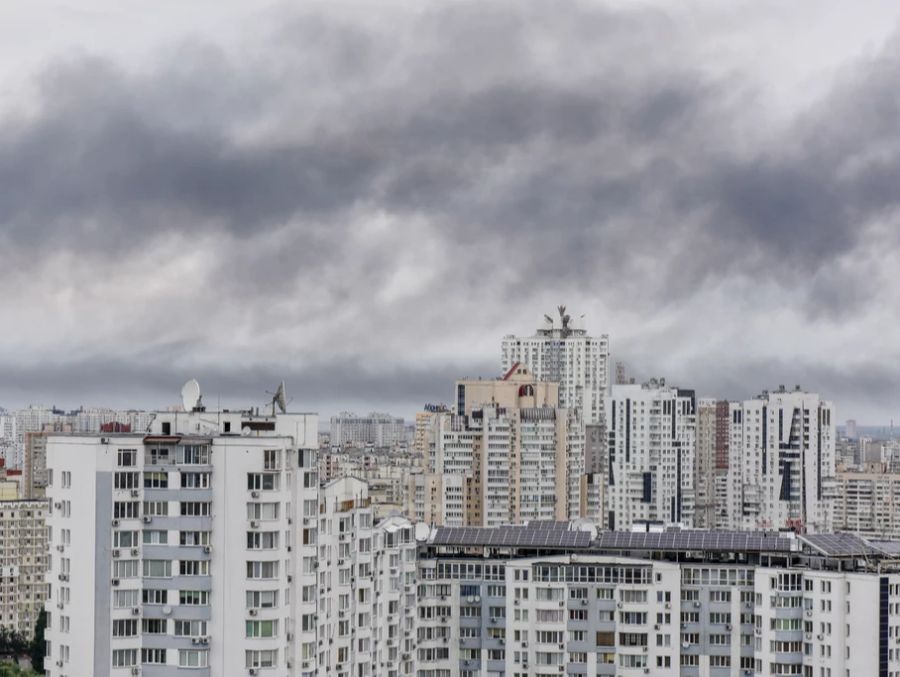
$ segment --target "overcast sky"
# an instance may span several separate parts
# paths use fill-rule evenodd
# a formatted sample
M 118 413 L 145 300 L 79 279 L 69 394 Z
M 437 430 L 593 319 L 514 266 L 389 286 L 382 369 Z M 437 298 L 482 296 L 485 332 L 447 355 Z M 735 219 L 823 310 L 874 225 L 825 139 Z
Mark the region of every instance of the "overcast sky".
M 900 413 L 900 5 L 894 1 L 722 1 L 277 3 L 198 0 L 39 2 L 20 0 L 0 4 L 0 407 L 43 404 L 159 407 L 178 402 L 181 383 L 196 375 L 210 404 L 261 404 L 283 377 L 294 409 L 415 412 L 423 402 L 449 401 L 455 377 L 498 374 L 501 336 L 532 331 L 559 302 L 585 317 L 590 332 L 609 334 L 612 352 L 638 378 L 659 375 L 706 396 L 743 398 L 779 384 L 817 390 L 836 403 L 839 417 L 881 424 Z

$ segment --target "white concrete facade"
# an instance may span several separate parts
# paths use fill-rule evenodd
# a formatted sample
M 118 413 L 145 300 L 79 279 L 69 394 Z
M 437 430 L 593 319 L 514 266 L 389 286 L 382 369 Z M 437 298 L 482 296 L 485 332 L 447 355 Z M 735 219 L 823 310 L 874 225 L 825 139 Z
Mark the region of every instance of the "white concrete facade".
M 696 403 L 693 391 L 667 387 L 663 381 L 652 380 L 642 385 L 632 384 L 613 386 L 611 395 L 607 400 L 608 444 L 606 463 L 606 512 L 604 525 L 611 529 L 629 529 L 635 522 L 657 521 L 669 524 L 692 525 L 694 512 L 694 463 L 696 428 Z

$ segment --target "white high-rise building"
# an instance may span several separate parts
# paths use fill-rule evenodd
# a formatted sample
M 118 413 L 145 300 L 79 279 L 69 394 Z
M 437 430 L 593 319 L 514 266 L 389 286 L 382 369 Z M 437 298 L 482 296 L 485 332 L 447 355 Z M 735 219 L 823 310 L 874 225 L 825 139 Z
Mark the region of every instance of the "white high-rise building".
M 371 413 L 366 416 L 361 416 L 348 412 L 344 412 L 330 418 L 330 440 L 332 446 L 340 446 L 363 447 L 370 445 L 377 447 L 391 447 L 399 445 L 406 441 L 406 430 L 403 418 L 397 418 L 385 413 Z
M 0 409 L 0 458 L 3 458 L 8 467 L 16 467 L 17 431 L 15 414 L 9 412 L 5 410 Z
M 559 382 L 559 406 L 568 409 L 578 409 L 585 424 L 600 423 L 604 415 L 604 401 L 609 385 L 609 341 L 607 335 L 589 336 L 580 317 L 577 321 L 566 314 L 564 305 L 559 307 L 559 319 L 545 315 L 545 326 L 537 330 L 535 336 L 523 337 L 508 335 L 502 339 L 501 364 L 503 372 L 507 372 L 517 363 L 525 364 L 539 381 Z
M 835 476 L 835 425 L 832 405 L 816 394 L 803 391 L 798 387 L 791 392 L 782 387 L 776 392 L 764 393 L 755 399 L 731 403 L 727 496 L 729 527 L 739 529 L 775 529 L 788 527 L 811 531 L 831 531 L 833 523 L 833 508 L 829 496 L 829 486 Z
M 316 666 L 321 676 L 339 674 L 397 677 L 414 673 L 416 605 L 416 543 L 413 525 L 403 517 L 390 517 L 376 525 L 366 483 L 353 478 L 340 478 L 321 488 L 319 500 L 318 529 L 318 589 L 303 590 L 301 594 L 319 598 L 316 621 L 318 635 L 317 656 L 303 659 Z
M 28 638 L 32 637 L 36 621 L 47 597 L 48 586 L 46 574 L 49 549 L 46 519 L 48 505 L 45 500 L 2 500 L 0 504 L 0 626 L 23 633 Z
M 46 674 L 52 677 L 180 674 L 242 676 L 275 667 L 280 675 L 315 675 L 318 651 L 316 628 L 318 570 L 318 481 L 316 469 L 317 416 L 313 414 L 253 415 L 248 412 L 205 412 L 199 409 L 187 413 L 158 413 L 148 434 L 56 435 L 48 438 L 47 451 L 51 541 L 51 596 L 48 602 Z
M 607 402 L 608 445 L 606 462 L 599 465 L 606 468 L 606 512 L 604 523 L 609 529 L 628 529 L 636 522 L 654 521 L 692 525 L 695 499 L 694 464 L 696 425 L 696 405 L 694 391 L 666 386 L 665 381 L 654 379 L 642 385 L 615 385 Z

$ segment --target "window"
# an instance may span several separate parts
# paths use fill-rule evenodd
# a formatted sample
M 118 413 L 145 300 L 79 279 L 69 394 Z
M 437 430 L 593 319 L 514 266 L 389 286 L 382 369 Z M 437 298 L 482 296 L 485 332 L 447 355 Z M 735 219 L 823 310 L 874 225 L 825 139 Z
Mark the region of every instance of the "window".
M 183 576 L 204 576 L 208 575 L 209 563 L 208 561 L 189 560 L 181 560 L 179 563 L 179 573 Z
M 137 519 L 139 516 L 139 502 L 135 501 L 115 501 L 113 508 L 113 516 L 118 519 Z
M 113 542 L 114 548 L 130 548 L 137 547 L 138 543 L 138 531 L 117 531 L 119 530 L 113 532 Z
M 168 474 L 165 472 L 144 472 L 144 488 L 168 488 Z
M 117 452 L 117 465 L 120 467 L 132 467 L 136 466 L 136 461 L 137 451 L 133 449 L 119 449 Z
M 180 465 L 204 465 L 209 464 L 209 445 L 186 445 L 177 447 L 176 459 L 176 463 Z
M 250 668 L 264 668 L 275 667 L 277 663 L 277 650 L 247 650 L 245 653 L 245 667 Z
M 171 560 L 155 560 L 145 559 L 143 562 L 143 577 L 162 577 L 166 578 L 171 577 Z
M 264 468 L 267 470 L 279 470 L 281 466 L 280 461 L 281 451 L 276 449 L 277 450 L 264 450 L 263 454 L 264 458 Z
M 167 619 L 154 619 L 144 618 L 142 621 L 142 634 L 167 634 Z
M 149 605 L 165 605 L 167 602 L 167 590 L 151 589 L 144 589 L 142 595 L 143 603 Z
M 251 638 L 271 638 L 277 636 L 278 620 L 254 620 L 252 621 L 246 621 L 246 637 Z
M 112 624 L 113 632 L 113 637 L 133 637 L 137 635 L 137 619 L 115 619 Z
M 181 487 L 185 488 L 206 489 L 210 487 L 210 478 L 211 474 L 207 472 L 183 472 L 181 474 Z
M 195 637 L 207 635 L 207 625 L 206 621 L 198 620 L 174 620 L 174 635 L 182 637 Z
M 211 513 L 211 502 L 180 502 L 180 514 L 183 516 L 209 516 Z
M 166 545 L 168 542 L 168 532 L 163 530 L 145 530 L 143 533 L 143 543 L 146 545 Z
M 279 475 L 276 473 L 248 473 L 248 490 L 269 491 L 278 489 L 279 481 Z
M 185 591 L 183 590 L 179 592 L 179 604 L 189 606 L 207 606 L 209 603 L 209 591 Z
M 179 662 L 178 663 L 179 667 L 208 667 L 208 650 L 180 649 L 178 655 Z
M 166 664 L 166 649 L 145 649 L 141 649 L 141 660 L 142 664 Z
M 113 562 L 113 578 L 133 578 L 138 576 L 138 560 L 117 560 Z
M 116 472 L 114 475 L 114 488 L 118 490 L 128 490 L 138 488 L 138 481 L 139 473 L 135 472 Z M 68 472 L 63 472 L 63 483 L 65 487 L 65 479 Z
M 149 516 L 168 516 L 168 502 L 164 501 L 145 501 L 143 505 L 144 513 L 142 514 Z
M 247 503 L 247 515 L 248 519 L 266 521 L 277 520 L 279 515 L 279 503 Z
M 246 591 L 246 600 L 247 608 L 273 608 L 278 606 L 278 591 Z
M 115 590 L 113 598 L 115 608 L 131 608 L 137 606 L 139 603 L 139 590 Z
M 210 543 L 210 532 L 206 531 L 181 531 L 179 538 L 180 545 L 188 546 L 209 545 Z
M 126 667 L 135 666 L 137 663 L 137 649 L 118 649 L 112 651 L 112 663 L 113 667 Z
M 274 562 L 268 561 L 264 562 L 260 561 L 247 561 L 247 578 L 252 579 L 271 579 L 278 577 L 278 562 Z
M 274 531 L 267 531 L 263 532 L 247 532 L 247 549 L 274 549 L 278 547 L 278 532 Z

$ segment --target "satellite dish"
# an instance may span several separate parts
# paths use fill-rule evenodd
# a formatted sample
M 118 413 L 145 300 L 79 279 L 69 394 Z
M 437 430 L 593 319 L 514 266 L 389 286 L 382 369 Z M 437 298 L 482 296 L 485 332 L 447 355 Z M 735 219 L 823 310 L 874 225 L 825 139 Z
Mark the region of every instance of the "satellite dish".
M 285 384 L 283 380 L 278 387 L 273 397 L 272 403 L 273 405 L 273 416 L 275 412 L 275 404 L 282 413 L 286 413 L 286 405 L 287 407 L 286 397 Z
M 200 406 L 201 393 L 199 384 L 196 379 L 191 379 L 184 384 L 181 391 L 182 401 L 184 410 L 188 412 L 192 411 Z

